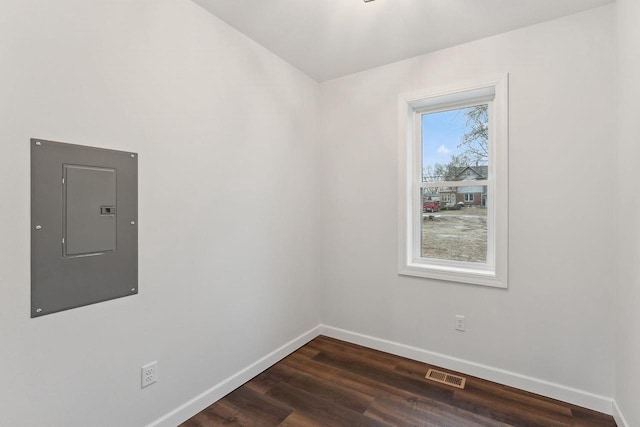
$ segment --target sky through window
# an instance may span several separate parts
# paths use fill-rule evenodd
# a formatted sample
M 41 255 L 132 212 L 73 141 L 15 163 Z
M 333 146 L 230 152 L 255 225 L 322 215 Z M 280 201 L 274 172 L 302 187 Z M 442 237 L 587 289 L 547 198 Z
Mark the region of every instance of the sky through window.
M 467 129 L 465 113 L 466 109 L 457 109 L 447 111 L 425 114 L 422 117 L 422 140 L 423 154 L 422 152 L 423 167 L 432 166 L 436 164 L 448 164 L 453 155 L 459 155 L 463 153 L 463 149 L 458 148 Z

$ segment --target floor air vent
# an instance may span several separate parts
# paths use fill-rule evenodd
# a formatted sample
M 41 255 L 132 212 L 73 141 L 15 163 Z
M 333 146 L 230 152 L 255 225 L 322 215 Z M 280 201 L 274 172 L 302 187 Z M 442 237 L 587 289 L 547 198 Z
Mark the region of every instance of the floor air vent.
M 460 376 L 455 375 L 433 369 L 429 369 L 425 377 L 426 379 L 445 384 L 450 385 L 464 390 L 466 379 Z

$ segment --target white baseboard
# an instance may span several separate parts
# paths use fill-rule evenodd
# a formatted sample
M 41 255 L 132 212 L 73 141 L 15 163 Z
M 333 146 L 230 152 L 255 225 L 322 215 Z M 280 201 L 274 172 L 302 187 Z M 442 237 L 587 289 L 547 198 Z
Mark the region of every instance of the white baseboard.
M 619 427 L 629 427 L 617 404 L 613 399 L 558 384 L 442 354 L 325 325 L 318 325 L 265 356 L 249 366 L 219 383 L 148 425 L 147 427 L 174 427 L 215 402 L 321 334 L 345 341 L 459 372 L 545 396 L 608 414 L 613 416 Z
M 612 414 L 616 423 L 618 427 L 630 427 L 630 426 L 627 422 L 615 400 L 613 402 L 613 414 Z
M 148 425 L 148 427 L 174 427 L 178 425 L 209 406 L 257 375 L 261 373 L 279 361 L 307 343 L 320 334 L 320 326 L 317 326 L 285 344 L 234 375 L 219 383 L 165 415 Z
M 604 413 L 613 416 L 613 399 L 539 379 L 500 369 L 402 344 L 320 324 L 320 334 L 422 362 L 459 372 L 555 399 Z

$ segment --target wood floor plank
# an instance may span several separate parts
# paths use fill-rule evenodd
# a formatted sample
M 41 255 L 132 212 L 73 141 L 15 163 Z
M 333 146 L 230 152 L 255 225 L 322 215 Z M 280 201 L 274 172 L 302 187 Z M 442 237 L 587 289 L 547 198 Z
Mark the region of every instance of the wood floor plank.
M 330 401 L 337 405 L 362 413 L 366 410 L 373 401 L 374 397 L 353 389 L 342 387 L 336 387 L 336 383 L 305 373 L 305 372 L 289 366 L 283 365 L 275 367 L 275 372 L 289 373 L 290 377 L 284 382 L 313 395 Z
M 516 389 L 507 387 L 457 372 L 435 367 L 433 368 L 457 375 L 460 375 L 466 378 L 466 385 L 464 390 L 458 390 L 454 393 L 458 395 L 467 393 L 480 395 L 503 402 L 508 401 L 510 405 L 519 408 L 517 409 L 537 413 L 555 413 L 562 417 L 572 417 L 571 408 L 567 404 L 553 399 Z M 399 363 L 396 369 L 398 372 L 417 378 L 423 377 L 430 366 L 418 362 L 406 360 Z
M 263 394 L 267 392 L 272 388 L 287 378 L 279 374 L 274 368 L 279 365 L 275 365 L 247 382 L 244 386 Z
M 330 366 L 338 368 L 346 372 L 352 372 L 362 377 L 371 379 L 378 383 L 420 395 L 424 393 L 428 393 L 432 399 L 450 402 L 453 397 L 454 389 L 448 389 L 422 379 L 417 379 L 398 375 L 393 372 L 393 369 L 379 369 L 378 363 L 374 363 L 370 362 L 365 358 L 348 354 L 326 353 L 322 352 L 316 356 L 311 360 Z
M 449 427 L 504 427 L 508 424 L 486 418 L 441 402 L 416 397 L 408 399 L 402 399 L 394 396 L 393 398 L 376 400 L 367 411 L 365 415 L 376 417 L 397 426 L 426 426 Z
M 479 414 L 489 419 L 494 420 L 513 425 L 524 425 L 532 427 L 562 427 L 571 426 L 573 421 L 571 416 L 567 416 L 563 417 L 554 413 L 548 412 L 535 413 L 521 410 L 522 408 L 508 402 L 496 400 L 488 396 L 466 393 L 468 394 L 456 394 L 455 402 L 455 406 L 462 409 Z
M 274 399 L 250 389 L 246 387 L 242 387 L 232 392 L 226 397 L 228 401 L 238 407 L 242 408 L 244 412 L 249 414 L 254 418 L 262 420 L 268 420 L 273 423 L 280 423 L 294 410 L 281 401 Z
M 616 427 L 615 420 L 610 416 L 594 411 L 584 408 L 575 407 L 572 407 L 572 411 L 574 422 L 573 426 L 578 427 Z
M 281 383 L 268 393 L 272 397 L 285 403 L 290 406 L 310 420 L 312 420 L 319 426 L 341 426 L 364 427 L 390 427 L 389 424 L 369 418 L 358 412 L 336 405 L 332 402 L 285 383 Z
M 316 427 L 318 426 L 317 422 L 312 419 L 306 417 L 302 414 L 298 412 L 293 412 L 290 416 L 285 419 L 278 427 Z
M 294 353 L 296 353 L 301 356 L 305 356 L 311 358 L 315 356 L 319 351 L 310 346 L 304 346 L 300 348 Z
M 519 390 L 506 388 L 493 383 L 488 383 L 481 380 L 468 378 L 465 389 L 465 393 L 482 395 L 493 400 L 498 400 L 502 402 L 509 402 L 510 406 L 518 408 L 518 410 L 535 413 L 556 414 L 561 417 L 571 417 L 572 413 L 570 408 L 558 401 L 543 399 L 539 396 Z
M 374 419 L 380 420 L 394 426 L 431 427 L 441 427 L 434 423 L 433 420 L 427 420 L 416 416 L 403 410 L 399 412 L 397 407 L 390 405 L 388 401 L 383 401 L 379 402 L 374 402 L 366 412 L 365 415 Z
M 394 369 L 398 363 L 410 360 L 404 358 L 379 351 L 374 350 L 354 344 L 327 337 L 321 336 L 309 343 L 315 349 L 320 352 L 344 353 L 359 357 L 365 358 L 371 362 L 386 369 Z
M 240 387 L 189 420 L 180 427 L 199 427 L 223 425 L 228 426 L 243 426 L 270 427 L 278 425 L 292 413 L 293 409 L 278 401 L 246 387 Z
M 269 420 L 256 420 L 241 408 L 234 405 L 224 399 L 215 403 L 182 424 L 181 427 L 196 427 L 223 426 L 238 427 L 253 426 L 268 427 L 272 425 Z
M 338 387 L 345 388 L 358 391 L 374 398 L 385 398 L 393 395 L 408 398 L 414 395 L 411 393 L 393 386 L 381 383 L 354 373 L 313 361 L 299 359 L 295 357 L 291 357 L 281 363 L 307 373 L 311 375 L 331 381 Z
M 429 368 L 441 368 L 322 336 L 315 339 L 181 425 L 187 427 L 241 426 L 262 427 L 314 427 L 318 426 L 347 427 L 361 426 L 434 427 L 550 427 L 557 426 L 592 427 L 616 427 L 615 420 L 610 416 L 541 396 L 464 375 L 468 379 L 464 390 L 426 380 L 424 376 Z

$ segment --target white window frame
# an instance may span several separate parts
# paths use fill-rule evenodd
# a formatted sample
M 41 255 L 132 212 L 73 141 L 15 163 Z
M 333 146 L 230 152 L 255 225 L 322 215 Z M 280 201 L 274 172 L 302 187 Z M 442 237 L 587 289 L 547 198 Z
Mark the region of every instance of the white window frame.
M 398 99 L 399 172 L 398 193 L 398 256 L 399 274 L 464 283 L 506 288 L 508 280 L 508 73 L 458 84 L 447 87 L 400 95 Z M 456 181 L 457 186 L 487 185 L 487 263 L 478 263 L 421 257 L 422 202 L 420 197 L 422 182 L 422 143 L 421 138 L 422 114 L 467 107 L 485 103 L 489 103 L 489 162 L 488 177 L 481 181 Z

